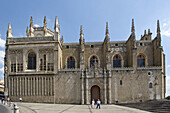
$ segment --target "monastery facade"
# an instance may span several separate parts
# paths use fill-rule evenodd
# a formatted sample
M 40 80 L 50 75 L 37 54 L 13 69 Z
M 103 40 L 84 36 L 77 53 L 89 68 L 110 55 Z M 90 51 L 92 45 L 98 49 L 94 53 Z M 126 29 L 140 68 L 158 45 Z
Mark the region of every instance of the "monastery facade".
M 31 16 L 30 26 L 26 29 L 26 37 L 13 37 L 11 25 L 8 26 L 6 41 L 4 73 L 5 79 L 5 90 L 12 101 L 18 101 L 21 96 L 24 102 L 37 102 L 60 103 L 90 104 L 92 99 L 96 100 L 99 98 L 104 104 L 121 103 L 139 102 L 156 99 L 165 99 L 165 55 L 163 52 L 163 48 L 161 45 L 161 37 L 159 19 L 157 22 L 157 33 L 154 39 L 151 38 L 152 34 L 149 29 L 142 35 L 140 40 L 136 40 L 135 31 L 134 20 L 132 19 L 131 33 L 127 41 L 111 41 L 109 35 L 108 23 L 106 23 L 106 34 L 103 42 L 85 42 L 82 25 L 80 31 L 79 43 L 64 43 L 64 39 L 60 35 L 60 29 L 57 16 L 55 22 L 54 31 L 47 28 L 47 21 L 45 16 L 43 27 L 33 27 L 33 20 Z

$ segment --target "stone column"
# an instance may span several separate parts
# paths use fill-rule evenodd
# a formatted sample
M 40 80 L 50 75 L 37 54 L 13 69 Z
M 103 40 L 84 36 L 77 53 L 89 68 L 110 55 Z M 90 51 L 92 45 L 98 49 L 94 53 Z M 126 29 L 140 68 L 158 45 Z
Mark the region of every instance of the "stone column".
M 118 101 L 118 97 L 117 90 L 117 78 L 115 76 L 115 102 Z
M 89 104 L 89 99 L 88 96 L 89 98 L 88 91 L 88 77 L 87 79 L 88 75 L 87 70 L 86 71 L 86 104 Z
M 108 104 L 111 104 L 111 73 L 108 69 Z
M 26 56 L 26 50 L 24 50 L 23 55 L 23 72 L 25 72 L 26 68 L 26 64 L 27 66 L 26 61 L 25 58 L 26 60 L 25 54 Z
M 47 86 L 46 81 L 46 76 L 45 78 L 45 82 L 44 80 L 45 87 L 44 85 L 45 94 L 44 95 L 46 96 L 47 89 L 46 91 Z
M 33 97 L 35 94 L 35 77 L 33 77 L 32 85 L 33 87 Z
M 29 80 L 30 78 L 28 76 L 28 79 L 27 84 L 28 82 L 27 87 L 27 94 L 29 97 L 30 93 L 30 81 Z
M 106 75 L 106 70 L 104 68 L 104 104 L 107 104 L 107 95 L 106 90 L 107 92 L 106 84 L 107 86 L 106 79 L 107 76 Z
M 27 96 L 27 78 L 25 76 L 25 93 L 24 91 L 25 94 L 23 95 Z
M 81 76 L 81 80 L 82 78 L 81 83 L 81 104 L 84 104 L 84 71 L 82 69 Z
M 44 85 L 43 81 L 43 77 L 41 78 L 42 80 L 41 84 L 42 83 L 41 87 L 42 85 L 41 92 L 42 97 L 43 95 L 43 90 L 44 92 L 43 88 L 44 89 L 43 85 Z
M 13 83 L 14 85 L 13 77 L 11 77 L 12 81 L 11 79 L 11 93 L 12 97 L 14 94 L 14 90 Z
M 22 84 L 21 77 L 19 79 L 20 86 L 19 84 L 19 94 L 21 97 L 22 92 L 21 94 L 22 90 L 21 92 L 22 88 Z
M 37 86 L 36 91 L 37 89 L 36 94 L 38 97 L 39 91 L 39 83 L 38 85 L 39 81 L 39 77 L 36 77 L 37 82 L 36 80 L 36 88 Z
M 18 76 L 16 79 L 16 96 L 18 96 Z
M 40 63 L 39 58 L 39 51 L 37 49 L 37 58 L 36 62 L 37 60 L 36 65 L 36 70 L 38 73 L 39 69 L 39 61 Z
M 8 84 L 8 95 L 11 96 L 11 88 L 12 90 L 11 85 L 11 77 L 8 76 L 8 81 L 9 79 Z
M 31 78 L 30 81 L 30 95 L 32 96 L 33 87 L 31 86 L 33 86 L 32 83 L 32 77 L 29 78 Z

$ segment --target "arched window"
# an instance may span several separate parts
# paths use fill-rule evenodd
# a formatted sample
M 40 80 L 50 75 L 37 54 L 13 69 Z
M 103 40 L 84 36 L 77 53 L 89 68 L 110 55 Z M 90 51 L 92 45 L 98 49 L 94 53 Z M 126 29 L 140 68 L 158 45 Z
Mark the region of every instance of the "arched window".
M 140 67 L 145 67 L 145 57 L 142 55 L 138 55 L 137 60 L 137 66 Z
M 67 60 L 67 68 L 75 68 L 75 59 L 73 57 L 69 57 Z
M 28 69 L 32 69 L 32 70 L 36 69 L 36 54 L 33 52 L 32 52 L 28 54 Z
M 149 83 L 149 88 L 152 88 L 152 83 Z
M 94 66 L 94 63 L 97 63 L 98 65 L 98 60 L 96 56 L 92 56 L 90 60 L 90 67 Z
M 113 68 L 120 68 L 121 66 L 121 59 L 119 55 L 115 55 L 113 59 Z

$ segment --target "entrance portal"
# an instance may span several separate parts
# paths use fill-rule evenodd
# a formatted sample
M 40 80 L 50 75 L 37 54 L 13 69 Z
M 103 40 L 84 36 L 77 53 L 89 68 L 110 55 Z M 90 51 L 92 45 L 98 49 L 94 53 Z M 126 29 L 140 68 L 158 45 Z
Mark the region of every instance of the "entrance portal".
M 100 90 L 99 86 L 95 85 L 93 87 L 92 85 L 91 92 L 91 100 L 94 99 L 94 101 L 97 101 L 97 99 L 100 99 Z

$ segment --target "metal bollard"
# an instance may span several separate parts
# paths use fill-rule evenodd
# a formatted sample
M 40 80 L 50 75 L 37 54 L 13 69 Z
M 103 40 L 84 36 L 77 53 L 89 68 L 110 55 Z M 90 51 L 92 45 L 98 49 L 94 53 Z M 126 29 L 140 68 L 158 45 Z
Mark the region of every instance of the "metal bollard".
M 14 104 L 14 113 L 19 113 L 19 106 L 18 108 L 17 104 Z
M 5 101 L 5 105 L 7 105 L 7 101 Z
M 12 102 L 10 102 L 9 105 L 9 107 L 12 107 Z

